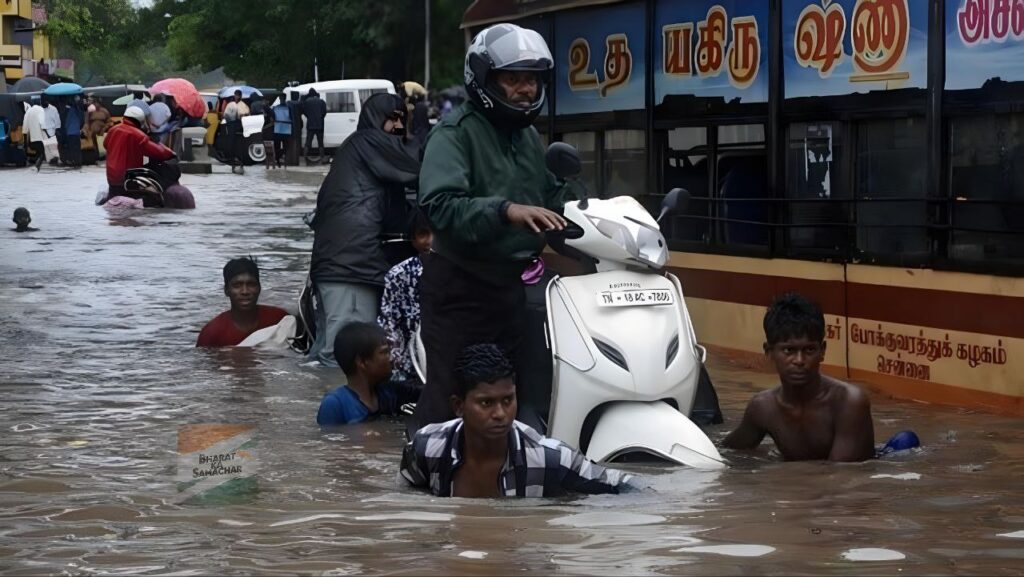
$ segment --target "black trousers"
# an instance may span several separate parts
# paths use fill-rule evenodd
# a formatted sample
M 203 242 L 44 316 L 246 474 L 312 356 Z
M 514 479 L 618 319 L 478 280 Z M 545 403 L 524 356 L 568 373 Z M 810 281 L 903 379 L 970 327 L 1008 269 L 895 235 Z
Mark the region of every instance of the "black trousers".
M 29 146 L 34 152 L 34 156 L 33 160 L 35 164 L 39 165 L 45 161 L 45 149 L 44 145 L 42 141 L 30 141 Z
M 245 165 L 245 157 L 247 154 L 247 149 L 241 120 L 226 122 L 225 129 L 225 135 L 227 138 L 227 147 L 225 151 L 225 155 L 232 168 Z
M 62 153 L 65 164 L 72 166 L 80 166 L 82 163 L 81 156 L 81 144 L 79 132 L 72 134 L 63 134 L 61 140 L 63 145 L 62 149 Z
M 475 344 L 492 343 L 503 349 L 513 363 L 517 373 L 523 373 L 521 356 L 525 311 L 525 292 L 521 282 L 492 284 L 464 270 L 449 260 L 435 253 L 424 255 L 423 271 L 420 281 L 421 319 L 421 336 L 426 352 L 427 378 L 413 417 L 410 432 L 427 424 L 446 421 L 455 417 L 450 405 L 450 398 L 455 389 L 454 367 L 456 359 L 465 347 Z M 528 411 L 520 407 L 520 417 Z
M 284 135 L 274 134 L 273 137 L 275 157 L 278 166 L 284 165 L 286 158 L 286 145 L 291 137 L 288 135 Z
M 306 148 L 306 157 L 308 158 L 311 154 L 312 144 L 314 136 L 316 137 L 319 147 L 319 158 L 323 161 L 326 157 L 324 143 L 324 129 L 314 130 L 307 129 Z

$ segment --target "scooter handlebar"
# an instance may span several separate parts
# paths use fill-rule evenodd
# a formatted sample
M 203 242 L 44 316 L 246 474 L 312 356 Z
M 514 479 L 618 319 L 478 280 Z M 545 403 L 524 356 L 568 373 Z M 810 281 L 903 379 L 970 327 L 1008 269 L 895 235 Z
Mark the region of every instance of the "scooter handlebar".
M 578 225 L 570 220 L 566 219 L 566 226 L 560 230 L 553 230 L 545 231 L 545 238 L 549 243 L 556 242 L 563 242 L 566 240 L 574 240 L 582 237 L 585 231 Z
M 558 254 L 580 262 L 584 264 L 585 268 L 589 269 L 595 262 L 593 258 L 588 256 L 577 249 L 566 244 L 565 240 L 572 240 L 577 239 L 583 236 L 584 231 L 579 225 L 567 220 L 567 224 L 565 228 L 559 231 L 549 231 L 545 232 L 545 236 L 548 246 Z

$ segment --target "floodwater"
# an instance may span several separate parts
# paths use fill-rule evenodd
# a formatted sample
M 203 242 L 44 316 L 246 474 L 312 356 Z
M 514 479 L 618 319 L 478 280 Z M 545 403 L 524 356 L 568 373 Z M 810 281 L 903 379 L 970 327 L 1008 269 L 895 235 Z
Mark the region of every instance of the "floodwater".
M 92 202 L 104 179 L 102 169 L 0 171 L 0 211 L 6 220 L 16 206 L 28 206 L 40 231 L 30 234 L 0 233 L 0 574 L 454 574 L 719 575 L 762 574 L 964 574 L 1019 575 L 1024 573 L 1024 431 L 1019 420 L 873 397 L 876 441 L 912 427 L 928 448 L 904 458 L 859 464 L 777 463 L 768 448 L 753 456 L 725 453 L 732 467 L 716 473 L 653 465 L 628 465 L 650 481 L 651 491 L 620 496 L 585 496 L 555 500 L 443 500 L 408 490 L 396 481 L 402 434 L 399 422 L 380 422 L 324 434 L 314 425 L 319 399 L 341 379 L 336 371 L 306 366 L 293 354 L 245 350 L 197 350 L 192 346 L 203 323 L 225 308 L 220 268 L 228 258 L 252 254 L 263 268 L 263 303 L 292 307 L 304 278 L 312 238 L 300 217 L 313 207 L 322 172 L 309 169 L 267 172 L 258 166 L 237 177 L 218 165 L 214 175 L 182 178 L 196 195 L 197 211 L 143 211 L 112 216 Z M 181 503 L 175 484 L 177 431 L 183 425 L 212 422 L 249 423 L 258 426 L 259 492 L 236 503 L 200 506 Z M 715 359 L 711 367 L 728 421 L 711 434 L 717 440 L 736 422 L 750 394 L 770 384 L 772 377 Z

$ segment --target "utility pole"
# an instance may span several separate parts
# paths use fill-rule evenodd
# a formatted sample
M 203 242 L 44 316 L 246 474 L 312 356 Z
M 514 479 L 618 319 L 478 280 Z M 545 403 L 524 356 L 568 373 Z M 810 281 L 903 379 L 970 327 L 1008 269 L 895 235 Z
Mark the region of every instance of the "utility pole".
M 314 82 L 319 82 L 318 61 L 318 47 L 317 26 L 317 22 L 315 17 L 313 21 L 314 45 Z
M 425 48 L 424 53 L 425 65 L 424 80 L 423 85 L 425 89 L 429 90 L 430 78 L 430 60 L 431 14 L 431 0 L 424 0 L 425 8 Z

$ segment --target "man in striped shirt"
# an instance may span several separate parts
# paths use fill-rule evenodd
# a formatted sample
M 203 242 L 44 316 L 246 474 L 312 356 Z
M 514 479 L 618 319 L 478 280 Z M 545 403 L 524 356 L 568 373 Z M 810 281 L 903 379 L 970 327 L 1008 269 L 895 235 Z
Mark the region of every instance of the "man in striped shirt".
M 631 475 L 595 464 L 579 452 L 557 440 L 544 437 L 533 429 L 513 419 L 517 412 L 516 389 L 511 363 L 496 345 L 484 344 L 467 347 L 458 359 L 455 370 L 457 389 L 450 399 L 457 418 L 443 423 L 430 424 L 420 429 L 404 450 L 401 467 L 401 476 L 413 486 L 428 488 L 433 495 L 463 497 L 552 497 L 568 492 L 591 493 L 615 493 L 636 488 Z

